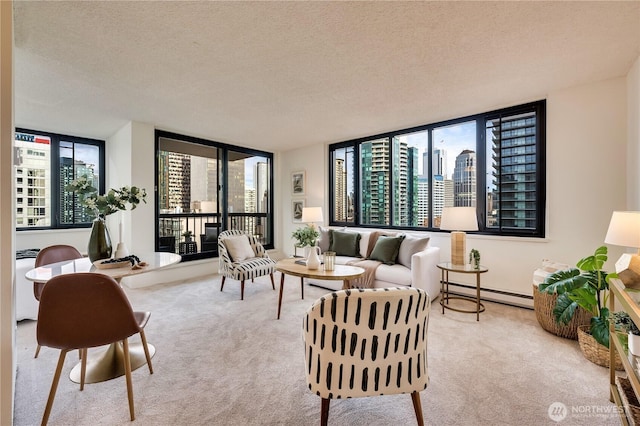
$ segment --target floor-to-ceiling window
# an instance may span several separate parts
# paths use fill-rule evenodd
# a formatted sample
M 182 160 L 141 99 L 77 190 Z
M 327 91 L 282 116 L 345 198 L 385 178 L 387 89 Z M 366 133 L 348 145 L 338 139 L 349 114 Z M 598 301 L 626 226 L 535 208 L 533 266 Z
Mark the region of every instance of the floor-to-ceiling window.
M 158 250 L 180 253 L 185 260 L 217 256 L 217 241 L 219 233 L 228 229 L 238 229 L 258 237 L 266 248 L 273 248 L 273 199 L 272 194 L 273 154 L 160 131 L 156 131 L 157 159 L 157 229 L 156 246 Z

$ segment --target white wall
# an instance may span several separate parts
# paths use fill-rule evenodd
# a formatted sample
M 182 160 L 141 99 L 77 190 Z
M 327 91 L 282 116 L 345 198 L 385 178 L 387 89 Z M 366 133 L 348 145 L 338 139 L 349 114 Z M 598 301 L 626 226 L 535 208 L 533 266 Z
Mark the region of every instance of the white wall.
M 0 211 L 0 354 L 0 425 L 12 425 L 13 417 L 13 400 L 16 369 L 15 326 L 15 314 L 14 303 L 15 299 L 14 234 L 15 215 L 14 215 L 15 201 L 13 179 L 13 130 L 14 126 L 13 107 L 13 20 L 13 2 L 4 0 L 0 5 L 0 203 L 3 207 Z
M 627 150 L 628 154 L 627 165 L 627 182 L 629 182 L 627 194 L 628 210 L 640 210 L 640 178 L 640 171 L 638 166 L 640 165 L 640 56 L 635 62 L 627 76 L 627 113 L 628 145 Z
M 280 208 L 282 212 L 280 216 L 281 220 L 278 232 L 281 237 L 281 244 L 278 248 L 286 255 L 293 255 L 294 241 L 290 236 L 295 230 L 305 224 L 293 222 L 292 201 L 303 199 L 306 207 L 323 207 L 324 224 L 328 224 L 328 189 L 327 184 L 328 180 L 327 169 L 328 160 L 327 156 L 328 151 L 324 143 L 310 147 L 301 148 L 282 153 L 280 163 L 281 177 L 280 184 L 276 186 L 282 198 L 281 204 L 276 204 L 276 212 Z M 304 171 L 306 176 L 305 189 L 305 194 L 300 196 L 292 196 L 292 173 L 297 171 Z
M 476 248 L 481 252 L 482 262 L 491 270 L 482 276 L 482 286 L 520 294 L 531 294 L 532 273 L 545 257 L 574 265 L 580 258 L 591 254 L 598 246 L 602 245 L 612 210 L 626 208 L 626 173 L 627 83 L 624 77 L 550 93 L 547 97 L 547 237 L 543 239 L 467 235 L 467 249 Z M 325 209 L 325 224 L 327 220 L 328 149 L 325 144 L 283 153 L 284 175 L 293 170 L 305 169 L 307 173 L 307 186 L 314 192 L 306 196 L 308 205 L 322 205 Z M 449 233 L 431 233 L 432 243 L 440 247 L 443 262 L 450 257 L 450 244 Z M 289 235 L 300 225 L 291 223 L 291 215 L 285 213 L 282 226 L 283 235 Z M 613 264 L 621 252 L 621 248 L 610 247 L 610 261 L 606 266 L 613 270 Z M 290 183 L 284 180 L 279 188 L 286 197 L 291 192 Z M 291 198 L 290 194 L 282 206 L 287 210 Z M 456 276 L 456 281 L 467 282 L 464 278 Z M 290 253 L 285 239 L 284 251 Z M 315 186 L 323 186 L 324 190 L 319 190 Z

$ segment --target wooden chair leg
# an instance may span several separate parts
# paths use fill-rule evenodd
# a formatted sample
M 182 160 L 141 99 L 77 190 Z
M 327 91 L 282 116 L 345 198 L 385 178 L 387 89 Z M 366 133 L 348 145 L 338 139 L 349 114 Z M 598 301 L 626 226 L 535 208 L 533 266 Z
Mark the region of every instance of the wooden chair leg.
M 144 330 L 141 330 L 140 333 L 141 338 L 145 355 L 150 373 L 151 374 L 153 374 L 153 370 L 152 366 L 151 357 L 149 351 L 145 333 L 144 334 Z
M 67 350 L 61 350 L 59 358 L 54 376 L 49 395 L 46 406 L 41 425 L 44 426 L 48 423 L 48 421 L 55 396 L 64 362 L 66 356 Z
M 244 291 L 245 283 L 243 279 L 241 282 L 241 300 L 243 300 L 244 295 Z
M 411 393 L 411 397 L 412 399 L 418 425 L 419 426 L 424 426 L 423 414 L 422 412 L 420 396 L 419 392 L 415 391 Z
M 220 291 L 223 291 L 223 289 L 226 277 L 223 276 L 222 279 L 221 284 Z
M 130 360 L 128 339 L 124 339 L 123 342 L 124 364 L 125 370 L 126 382 L 128 398 L 130 414 L 131 421 L 135 421 L 135 416 L 133 394 L 132 382 L 131 369 L 131 364 Z
M 321 407 L 321 426 L 327 426 L 329 411 L 330 403 L 330 399 L 324 398 L 322 398 Z
M 275 290 L 275 286 L 273 274 L 274 273 L 270 273 L 270 277 L 272 285 L 273 290 Z
M 34 356 L 34 358 L 38 358 L 38 357 L 41 347 L 38 343 L 37 346 Z
M 84 390 L 84 386 L 86 374 L 87 351 L 87 348 L 83 348 L 85 349 L 79 349 L 79 354 L 81 361 L 81 370 L 80 387 L 80 391 Z

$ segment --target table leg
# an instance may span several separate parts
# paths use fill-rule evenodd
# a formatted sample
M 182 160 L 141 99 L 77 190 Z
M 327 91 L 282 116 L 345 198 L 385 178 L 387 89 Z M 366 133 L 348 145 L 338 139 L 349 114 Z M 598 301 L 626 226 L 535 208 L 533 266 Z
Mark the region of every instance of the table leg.
M 110 344 L 107 350 L 99 353 L 94 356 L 90 356 L 87 360 L 85 383 L 96 383 L 101 382 L 122 376 L 125 372 L 124 367 L 124 355 L 123 346 L 121 342 Z M 131 365 L 131 369 L 134 370 L 146 364 L 146 358 L 142 343 L 129 343 L 129 349 Z M 81 379 L 81 364 L 79 363 L 70 371 L 70 379 L 76 383 L 80 383 Z M 148 346 L 151 358 L 155 353 L 155 347 L 149 343 Z
M 284 282 L 285 278 L 285 274 L 281 273 L 280 287 L 279 291 L 278 306 L 277 315 L 277 319 L 280 319 L 281 306 L 283 293 Z
M 440 298 L 440 302 L 442 309 L 442 314 L 444 314 L 444 296 L 445 298 L 444 289 L 444 270 L 441 270 L 441 285 Z
M 476 296 L 477 306 L 477 321 L 479 321 L 480 305 L 480 274 L 478 273 L 476 273 L 476 282 L 477 292 Z
M 302 277 L 300 277 L 301 291 L 301 299 L 304 300 L 304 278 Z

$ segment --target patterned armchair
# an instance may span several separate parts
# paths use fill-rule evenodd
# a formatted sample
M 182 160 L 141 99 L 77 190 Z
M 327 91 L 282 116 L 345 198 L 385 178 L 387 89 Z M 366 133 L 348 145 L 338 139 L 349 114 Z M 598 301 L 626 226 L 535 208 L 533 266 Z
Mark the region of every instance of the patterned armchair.
M 275 290 L 275 285 L 273 275 L 275 268 L 275 261 L 270 258 L 262 245 L 256 237 L 239 230 L 230 230 L 220 233 L 218 238 L 219 264 L 219 272 L 222 276 L 222 281 L 220 291 L 222 291 L 227 277 L 241 282 L 241 301 L 244 297 L 244 286 L 245 280 L 251 279 L 253 283 L 254 278 L 267 275 L 270 275 L 273 290 Z
M 427 332 L 430 307 L 430 299 L 424 290 L 416 288 L 387 288 L 379 289 L 342 290 L 321 297 L 309 308 L 303 321 L 303 336 L 305 344 L 305 364 L 308 388 L 321 397 L 321 425 L 327 425 L 330 400 L 358 397 L 410 393 L 418 425 L 424 425 L 419 392 L 427 387 L 429 380 L 427 362 Z

